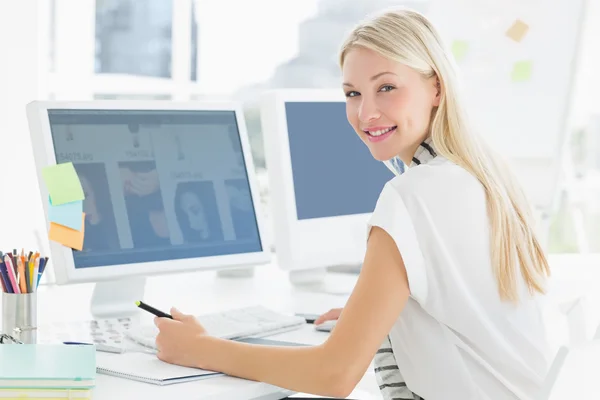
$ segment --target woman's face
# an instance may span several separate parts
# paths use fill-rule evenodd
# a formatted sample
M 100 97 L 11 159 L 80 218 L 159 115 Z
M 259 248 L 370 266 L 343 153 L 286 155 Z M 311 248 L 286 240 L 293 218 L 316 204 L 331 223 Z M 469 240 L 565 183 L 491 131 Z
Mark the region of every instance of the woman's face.
M 343 67 L 343 88 L 347 98 L 346 107 L 348 121 L 369 149 L 375 159 L 383 161 L 399 156 L 408 165 L 418 146 L 427 136 L 433 108 L 438 106 L 440 97 L 436 77 L 425 79 L 416 71 L 404 65 L 384 57 L 372 50 L 356 46 L 347 53 Z
M 209 229 L 205 213 L 204 208 L 197 195 L 191 192 L 184 192 L 181 197 L 181 207 L 188 219 L 190 226 L 193 230 L 201 232 L 204 238 L 208 237 L 209 233 Z

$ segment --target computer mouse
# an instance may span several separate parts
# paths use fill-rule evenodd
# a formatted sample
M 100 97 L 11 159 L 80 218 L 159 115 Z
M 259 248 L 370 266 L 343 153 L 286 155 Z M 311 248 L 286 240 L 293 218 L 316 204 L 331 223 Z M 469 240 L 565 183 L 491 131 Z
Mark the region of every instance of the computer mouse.
M 330 332 L 332 331 L 336 324 L 337 320 L 329 320 L 319 325 L 315 325 L 315 330 L 323 332 Z

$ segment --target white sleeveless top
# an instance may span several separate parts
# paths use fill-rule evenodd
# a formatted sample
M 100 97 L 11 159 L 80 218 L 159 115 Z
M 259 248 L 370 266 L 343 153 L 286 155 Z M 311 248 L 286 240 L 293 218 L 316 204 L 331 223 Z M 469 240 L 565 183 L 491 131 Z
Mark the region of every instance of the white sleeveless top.
M 500 300 L 491 262 L 488 219 L 484 189 L 476 178 L 460 167 L 435 153 L 430 142 L 425 142 L 416 154 L 411 167 L 385 184 L 368 227 L 378 226 L 388 232 L 395 241 L 405 263 L 411 294 L 405 307 L 374 359 L 376 375 L 384 399 L 475 400 L 533 399 L 540 388 L 554 355 L 547 343 L 541 312 L 541 296 L 530 296 L 521 280 L 520 302 L 517 306 Z

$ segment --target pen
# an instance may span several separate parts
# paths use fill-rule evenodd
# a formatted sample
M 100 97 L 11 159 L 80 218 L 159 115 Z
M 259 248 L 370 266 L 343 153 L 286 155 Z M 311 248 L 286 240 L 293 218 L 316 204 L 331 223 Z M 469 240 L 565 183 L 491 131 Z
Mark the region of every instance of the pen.
M 17 274 L 15 272 L 12 263 L 11 258 L 7 255 L 4 259 L 6 267 L 7 267 L 7 271 L 11 285 L 12 285 L 13 293 L 19 294 L 21 293 L 20 288 L 18 284 Z
M 11 262 L 12 265 L 16 276 L 18 275 L 17 263 L 15 258 L 14 257 L 11 253 L 7 253 L 6 256 L 8 256 L 10 258 Z
M 33 273 L 31 276 L 31 284 L 32 292 L 33 292 L 37 291 L 37 287 L 39 271 L 39 259 L 35 258 L 33 262 L 34 266 Z
M 97 344 L 80 342 L 63 342 L 63 344 L 68 345 L 95 345 L 97 351 L 104 352 L 119 354 L 125 353 L 125 349 L 110 346 L 101 344 Z
M 22 256 L 21 261 L 24 266 L 25 283 L 26 289 L 26 293 L 31 293 L 31 283 L 30 285 L 31 280 L 30 263 L 26 261 Z
M 8 293 L 12 293 L 11 287 L 8 278 L 8 272 L 4 273 L 5 264 L 0 262 L 0 280 L 2 287 L 3 292 Z
M 20 289 L 21 293 L 28 293 L 26 282 L 26 275 L 25 277 L 26 271 L 25 266 L 24 266 L 22 258 L 18 257 L 16 258 L 17 262 L 18 276 Z
M 136 305 L 140 308 L 158 317 L 173 319 L 173 317 L 169 314 L 165 313 L 150 306 L 140 301 L 136 301 Z
M 38 287 L 47 262 L 47 258 L 40 258 L 39 261 L 39 268 L 37 278 L 36 288 Z

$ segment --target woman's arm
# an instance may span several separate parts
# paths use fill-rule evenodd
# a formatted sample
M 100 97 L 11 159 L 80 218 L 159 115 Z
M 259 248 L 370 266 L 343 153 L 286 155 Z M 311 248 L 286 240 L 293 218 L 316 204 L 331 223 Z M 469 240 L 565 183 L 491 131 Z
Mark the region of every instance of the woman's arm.
M 363 376 L 374 355 L 400 314 L 409 296 L 408 282 L 403 261 L 396 245 L 391 237 L 381 228 L 373 227 L 369 240 L 362 270 L 356 285 L 334 329 L 325 343 L 319 346 L 303 347 L 272 347 L 244 344 L 206 336 L 203 329 L 193 317 L 175 314 L 176 320 L 158 318 L 156 322 L 160 332 L 157 338 L 158 358 L 168 362 L 223 372 L 230 375 L 263 382 L 296 391 L 328 396 L 344 397 L 349 395 Z

